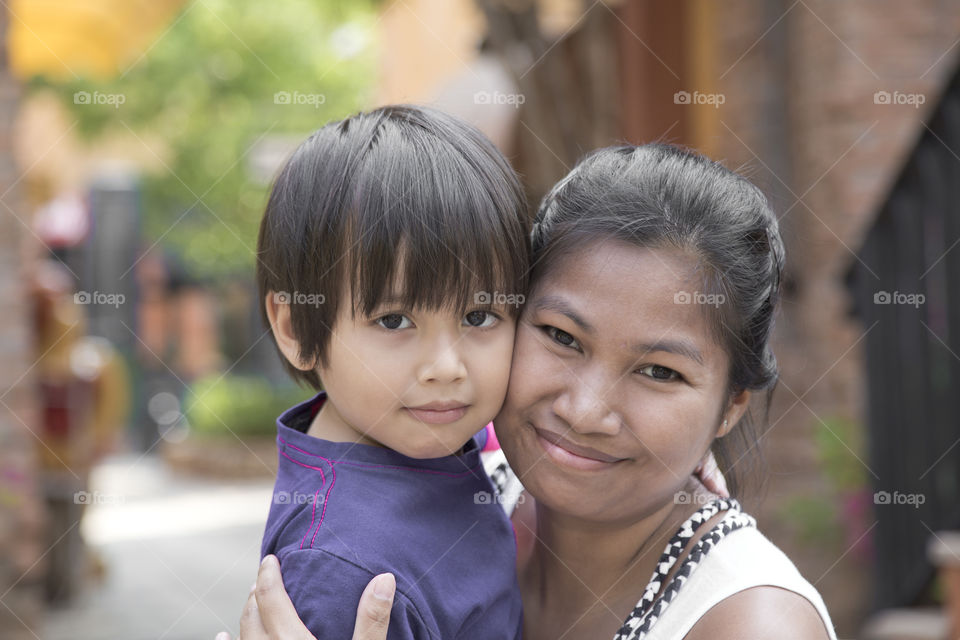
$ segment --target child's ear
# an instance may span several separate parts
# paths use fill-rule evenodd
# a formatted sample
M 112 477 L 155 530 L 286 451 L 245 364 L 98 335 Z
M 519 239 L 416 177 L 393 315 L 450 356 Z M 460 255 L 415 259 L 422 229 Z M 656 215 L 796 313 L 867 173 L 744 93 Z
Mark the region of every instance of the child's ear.
M 743 389 L 730 399 L 727 409 L 722 417 L 716 436 L 718 438 L 723 437 L 729 433 L 738 422 L 749 407 L 751 393 L 749 390 Z
M 293 332 L 290 310 L 290 305 L 284 298 L 283 294 L 278 294 L 272 291 L 267 291 L 264 302 L 266 311 L 272 331 L 279 348 L 287 360 L 296 368 L 302 370 L 309 370 L 313 368 L 308 363 L 304 363 L 300 358 L 300 345 Z

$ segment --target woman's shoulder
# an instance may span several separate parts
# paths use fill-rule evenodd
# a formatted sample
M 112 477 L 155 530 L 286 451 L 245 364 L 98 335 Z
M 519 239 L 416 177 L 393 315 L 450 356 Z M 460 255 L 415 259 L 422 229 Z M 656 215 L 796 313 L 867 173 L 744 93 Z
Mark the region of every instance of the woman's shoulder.
M 712 607 L 699 619 L 685 636 L 685 640 L 757 640 L 775 637 L 785 640 L 827 640 L 833 637 L 828 631 L 822 618 L 815 605 L 805 597 L 793 591 L 775 586 L 763 585 L 748 588 L 727 597 Z
M 648 638 L 685 638 L 692 640 L 703 638 L 803 638 L 836 640 L 829 614 L 819 594 L 784 553 L 755 527 L 753 519 L 736 508 L 726 512 L 704 537 L 705 542 L 686 567 L 671 605 L 663 606 Z
M 701 603 L 701 614 L 696 618 L 685 637 L 689 640 L 704 638 L 764 638 L 831 639 L 835 638 L 827 609 L 815 587 L 806 580 L 790 559 L 755 527 L 751 526 L 732 531 L 705 557 L 682 591 L 687 590 L 687 603 L 691 598 Z

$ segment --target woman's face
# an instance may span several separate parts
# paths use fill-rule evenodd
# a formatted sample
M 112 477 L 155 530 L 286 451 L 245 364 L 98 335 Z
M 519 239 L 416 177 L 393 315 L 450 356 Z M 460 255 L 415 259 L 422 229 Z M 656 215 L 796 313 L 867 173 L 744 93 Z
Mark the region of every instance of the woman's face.
M 496 421 L 498 436 L 514 470 L 537 501 L 558 511 L 598 521 L 633 521 L 674 502 L 715 437 L 725 433 L 724 418 L 732 427 L 745 409 L 749 392 L 743 393 L 728 412 L 728 356 L 710 335 L 701 282 L 691 257 L 675 250 L 639 248 L 617 240 L 596 241 L 562 258 L 535 283 L 518 326 L 507 399 Z

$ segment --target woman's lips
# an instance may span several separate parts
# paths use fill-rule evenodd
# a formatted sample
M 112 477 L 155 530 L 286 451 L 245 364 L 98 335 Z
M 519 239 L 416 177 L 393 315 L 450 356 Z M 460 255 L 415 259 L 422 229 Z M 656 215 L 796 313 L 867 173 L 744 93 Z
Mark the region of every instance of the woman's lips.
M 430 424 L 448 424 L 456 421 L 463 417 L 470 406 L 467 405 L 448 409 L 440 410 L 406 407 L 405 408 L 413 417 L 422 422 Z
M 552 432 L 534 428 L 540 445 L 551 458 L 559 464 L 577 469 L 590 471 L 606 469 L 625 459 L 613 457 L 591 448 L 579 446 Z

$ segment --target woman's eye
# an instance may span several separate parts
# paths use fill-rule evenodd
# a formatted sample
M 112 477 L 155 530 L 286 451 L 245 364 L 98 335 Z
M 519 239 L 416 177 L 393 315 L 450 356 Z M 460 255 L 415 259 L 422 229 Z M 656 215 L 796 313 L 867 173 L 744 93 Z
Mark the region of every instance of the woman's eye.
M 639 372 L 655 380 L 662 381 L 672 381 L 681 379 L 679 373 L 669 368 L 658 365 L 649 365 L 638 370 Z
M 544 329 L 550 337 L 557 343 L 563 346 L 574 348 L 578 348 L 576 341 L 572 335 L 555 327 L 548 326 Z
M 494 325 L 497 319 L 497 316 L 489 312 L 481 310 L 476 310 L 466 314 L 464 318 L 466 324 L 471 327 L 478 328 L 488 328 Z
M 395 330 L 407 328 L 412 325 L 409 319 L 401 314 L 392 313 L 394 314 L 388 314 L 377 319 L 376 323 L 385 328 L 391 330 Z

